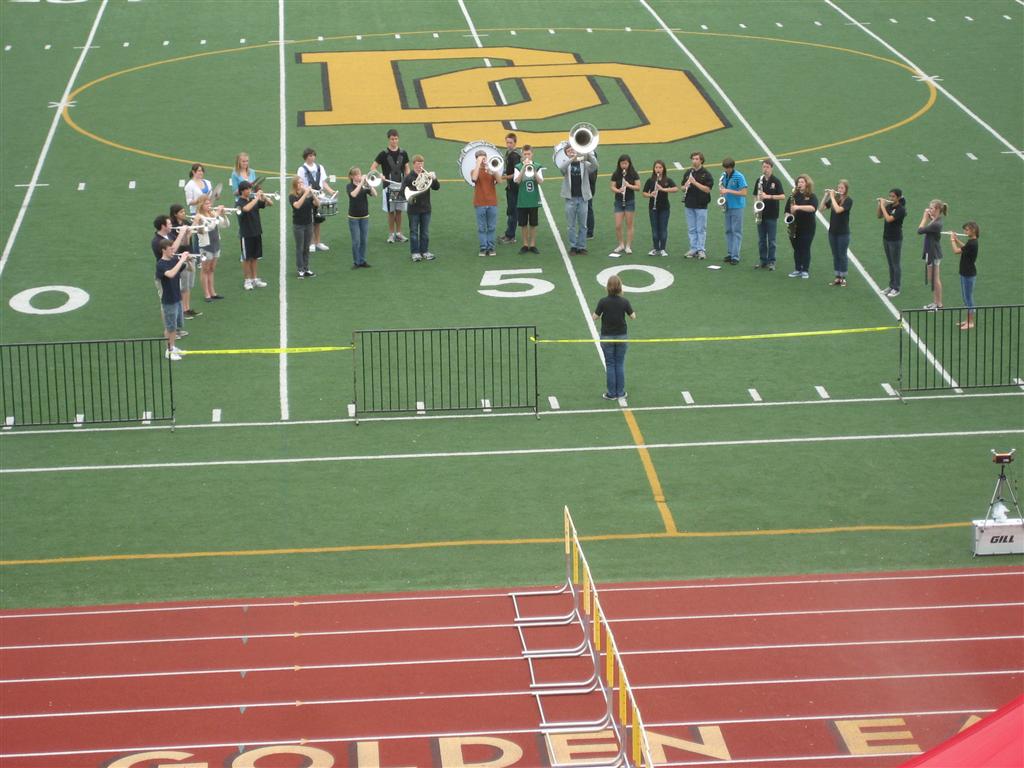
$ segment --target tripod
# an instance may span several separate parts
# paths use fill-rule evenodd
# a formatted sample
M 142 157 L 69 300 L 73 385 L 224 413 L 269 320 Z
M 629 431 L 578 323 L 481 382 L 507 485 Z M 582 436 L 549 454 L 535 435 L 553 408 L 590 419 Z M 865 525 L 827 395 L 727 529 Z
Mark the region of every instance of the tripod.
M 1022 518 L 1021 510 L 1013 488 L 1008 479 L 1005 472 L 1008 462 L 999 461 L 1000 471 L 985 519 L 985 523 L 994 522 L 1002 522 L 1005 518 L 1006 507 L 1004 501 L 1003 489 L 1009 492 L 1017 518 Z M 993 521 L 993 512 L 997 512 L 996 519 Z M 1012 451 L 1008 456 L 1012 457 Z

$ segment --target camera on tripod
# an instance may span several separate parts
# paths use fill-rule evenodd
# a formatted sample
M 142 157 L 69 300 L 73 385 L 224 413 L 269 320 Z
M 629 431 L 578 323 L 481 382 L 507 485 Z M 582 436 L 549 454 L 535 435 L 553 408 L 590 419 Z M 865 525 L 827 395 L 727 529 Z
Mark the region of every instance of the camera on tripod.
M 1012 463 L 1014 459 L 1015 449 L 1005 452 L 998 452 L 994 449 L 991 451 L 992 455 L 992 462 L 1001 465 L 1006 465 Z

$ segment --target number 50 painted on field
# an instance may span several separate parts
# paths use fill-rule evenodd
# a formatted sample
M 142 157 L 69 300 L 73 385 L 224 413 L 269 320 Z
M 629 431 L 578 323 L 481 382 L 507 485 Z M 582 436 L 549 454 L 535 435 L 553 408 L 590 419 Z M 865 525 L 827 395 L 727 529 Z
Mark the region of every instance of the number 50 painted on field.
M 542 274 L 542 268 L 525 268 L 527 269 L 486 270 L 481 279 L 479 293 L 486 296 L 501 298 L 523 298 L 543 295 L 554 290 L 554 284 L 544 278 L 527 276 Z M 632 286 L 623 281 L 623 292 L 642 293 L 664 290 L 674 284 L 674 275 L 667 270 L 659 267 L 635 264 L 623 264 L 612 266 L 598 273 L 595 278 L 599 285 L 604 286 L 611 275 L 629 271 L 637 271 L 646 273 L 653 279 L 649 284 L 642 286 Z M 526 286 L 514 288 L 509 286 Z

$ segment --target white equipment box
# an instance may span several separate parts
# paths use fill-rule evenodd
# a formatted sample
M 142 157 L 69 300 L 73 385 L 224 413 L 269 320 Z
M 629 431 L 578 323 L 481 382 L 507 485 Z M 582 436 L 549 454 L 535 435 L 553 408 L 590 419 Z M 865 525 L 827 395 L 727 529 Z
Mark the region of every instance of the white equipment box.
M 972 520 L 974 536 L 974 555 L 1024 554 L 1024 518 L 1008 518 L 1004 521 L 986 520 Z

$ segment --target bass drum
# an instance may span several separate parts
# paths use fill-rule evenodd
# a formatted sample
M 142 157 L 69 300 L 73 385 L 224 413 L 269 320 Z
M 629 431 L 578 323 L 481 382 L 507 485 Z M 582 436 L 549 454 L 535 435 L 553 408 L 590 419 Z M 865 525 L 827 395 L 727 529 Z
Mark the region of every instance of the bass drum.
M 475 155 L 478 150 L 483 149 L 487 154 L 488 161 L 495 157 L 502 161 L 504 167 L 504 159 L 497 147 L 489 142 L 480 140 L 471 142 L 464 146 L 459 155 L 458 164 L 463 177 L 468 184 L 474 185 L 471 175 L 473 169 L 476 165 L 476 160 Z

